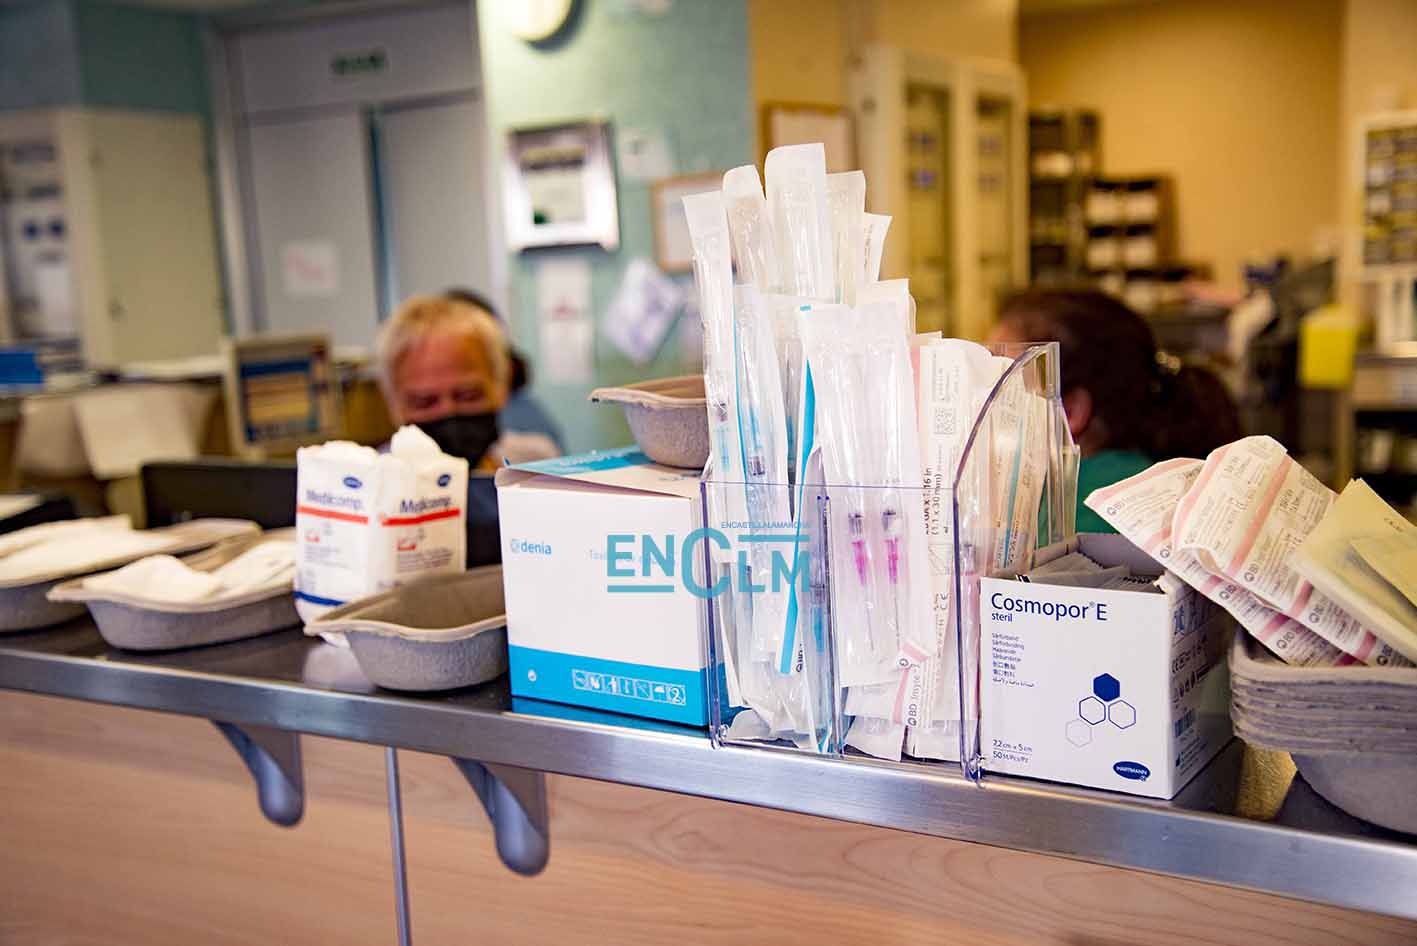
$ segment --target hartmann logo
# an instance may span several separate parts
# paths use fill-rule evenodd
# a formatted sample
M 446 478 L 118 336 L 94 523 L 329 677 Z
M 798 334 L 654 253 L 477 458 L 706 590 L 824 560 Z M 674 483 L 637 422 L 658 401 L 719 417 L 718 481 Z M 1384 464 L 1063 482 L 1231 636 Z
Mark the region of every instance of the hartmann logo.
M 514 538 L 510 542 L 511 551 L 516 554 L 526 554 L 548 556 L 553 554 L 552 547 L 549 543 L 533 542 Z
M 1013 614 L 1032 614 L 1051 618 L 1056 621 L 1071 620 L 1088 620 L 1107 621 L 1108 604 L 1100 602 L 1091 602 L 1084 604 L 1073 604 L 1016 597 L 997 592 L 990 596 L 990 605 L 994 610 L 993 621 L 1012 621 Z
M 608 534 L 605 555 L 607 579 L 641 579 L 634 582 L 609 583 L 606 590 L 611 593 L 672 593 L 681 585 L 696 598 L 714 598 L 734 588 L 742 593 L 783 592 L 799 580 L 804 586 L 810 574 L 810 554 L 803 546 L 807 537 L 795 535 L 786 524 L 780 533 L 758 532 L 737 535 L 738 549 L 728 535 L 715 528 L 698 528 L 676 543 L 676 535 Z M 711 580 L 703 580 L 693 567 L 712 549 L 716 565 Z

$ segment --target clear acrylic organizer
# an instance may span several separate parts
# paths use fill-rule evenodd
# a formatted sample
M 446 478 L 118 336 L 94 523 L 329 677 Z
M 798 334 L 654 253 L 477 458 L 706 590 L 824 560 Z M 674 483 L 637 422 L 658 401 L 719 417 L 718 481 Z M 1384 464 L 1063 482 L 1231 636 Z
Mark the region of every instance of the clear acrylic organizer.
M 703 485 L 703 548 L 711 677 L 709 714 L 714 744 L 764 746 L 850 758 L 889 757 L 892 743 L 908 762 L 958 761 L 969 778 L 981 773 L 979 729 L 979 579 L 994 572 L 1027 569 L 1035 549 L 1071 535 L 1076 497 L 1076 454 L 1061 405 L 1057 344 L 990 347 L 1014 361 L 990 392 L 962 448 L 956 476 L 918 485 L 827 485 L 819 447 L 796 485 L 706 481 Z M 891 546 L 895 515 L 919 510 L 926 527 L 905 545 Z M 923 644 L 933 656 L 910 667 L 905 656 Z

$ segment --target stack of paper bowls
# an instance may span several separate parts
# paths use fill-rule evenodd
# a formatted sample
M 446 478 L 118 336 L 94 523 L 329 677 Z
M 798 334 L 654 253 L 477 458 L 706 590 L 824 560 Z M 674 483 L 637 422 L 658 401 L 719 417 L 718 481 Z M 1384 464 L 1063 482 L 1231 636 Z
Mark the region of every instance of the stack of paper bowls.
M 1347 667 L 1326 669 L 1288 666 L 1267 653 L 1245 633 L 1236 637 L 1231 657 L 1233 718 L 1236 734 L 1250 744 L 1289 752 L 1306 781 L 1327 800 L 1355 816 L 1393 830 L 1417 834 L 1417 716 L 1417 668 Z

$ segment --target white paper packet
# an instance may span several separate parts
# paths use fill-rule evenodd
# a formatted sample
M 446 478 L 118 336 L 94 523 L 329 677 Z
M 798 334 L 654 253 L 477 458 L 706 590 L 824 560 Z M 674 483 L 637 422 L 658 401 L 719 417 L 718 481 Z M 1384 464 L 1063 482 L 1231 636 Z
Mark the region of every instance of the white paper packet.
M 1417 606 L 1365 559 L 1360 550 L 1368 539 L 1402 540 L 1410 548 L 1417 549 L 1417 528 L 1394 510 L 1362 480 L 1351 481 L 1326 515 L 1293 554 L 1293 567 L 1299 574 L 1373 630 L 1385 642 L 1411 660 L 1417 659 Z
M 1263 603 L 1294 619 L 1345 652 L 1372 665 L 1411 665 L 1409 661 L 1384 643 L 1366 627 L 1301 576 L 1291 565 L 1292 552 L 1322 519 L 1334 501 L 1333 493 L 1292 459 L 1282 445 L 1270 437 L 1252 435 L 1212 451 L 1195 482 L 1176 509 L 1172 530 L 1175 548 L 1194 553 L 1207 571 L 1232 581 L 1259 597 Z
M 1139 474 L 1093 492 L 1084 502 L 1123 536 L 1206 597 L 1225 609 L 1253 636 L 1287 663 L 1302 666 L 1337 666 L 1351 663 L 1353 659 L 1293 620 L 1269 608 L 1250 592 L 1209 572 L 1194 554 L 1172 547 L 1171 530 L 1175 509 L 1200 474 L 1204 461 L 1180 458 L 1161 462 Z

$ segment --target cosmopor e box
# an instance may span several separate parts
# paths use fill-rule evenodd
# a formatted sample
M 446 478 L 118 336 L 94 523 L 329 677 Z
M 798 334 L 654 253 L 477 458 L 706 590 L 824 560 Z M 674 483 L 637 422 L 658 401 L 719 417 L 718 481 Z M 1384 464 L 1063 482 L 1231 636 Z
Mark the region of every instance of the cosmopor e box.
M 507 467 L 496 475 L 507 617 L 511 689 L 514 695 L 702 726 L 707 725 L 704 631 L 706 610 L 704 597 L 695 593 L 694 532 L 701 527 L 699 473 L 656 465 L 634 447 Z
M 1171 799 L 1231 739 L 1228 668 L 1223 655 L 1234 628 L 1228 615 L 1174 576 L 1167 574 L 1139 590 L 1108 590 L 1062 586 L 998 577 L 981 581 L 981 736 L 985 770 Z M 1121 536 L 1087 534 L 1039 552 L 1036 565 L 1077 549 L 1103 566 L 1129 565 L 1135 575 L 1157 574 L 1158 565 Z

